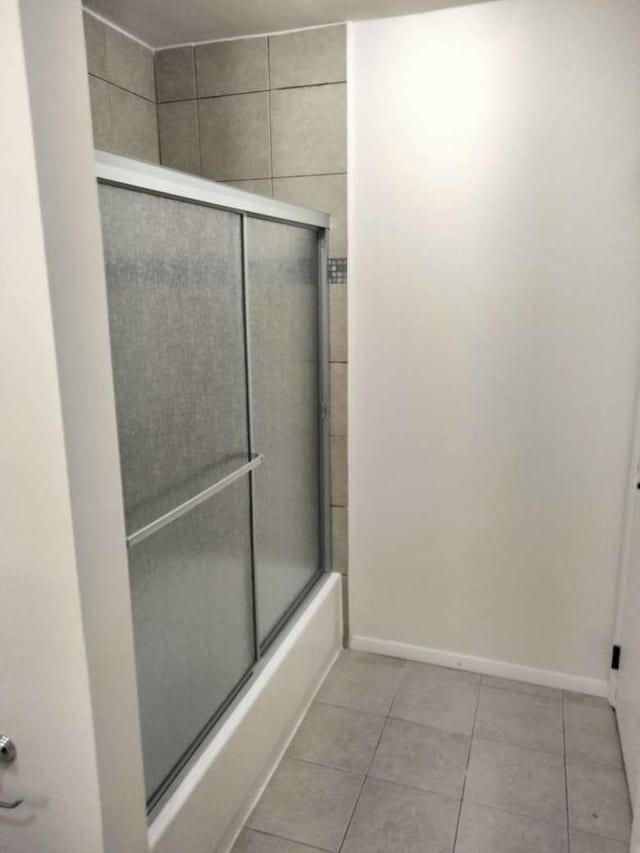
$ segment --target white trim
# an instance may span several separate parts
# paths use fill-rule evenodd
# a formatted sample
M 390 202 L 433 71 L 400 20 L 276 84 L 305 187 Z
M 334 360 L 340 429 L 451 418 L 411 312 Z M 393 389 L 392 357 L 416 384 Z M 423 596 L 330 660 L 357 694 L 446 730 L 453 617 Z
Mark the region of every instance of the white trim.
M 154 48 L 142 39 L 119 26 L 106 18 L 102 15 L 86 7 L 86 5 L 82 4 L 82 11 L 95 18 L 105 25 L 147 48 L 154 54 L 157 48 Z
M 181 199 L 188 199 L 239 213 L 245 213 L 285 223 L 318 229 L 329 229 L 330 220 L 328 214 L 285 202 L 247 192 L 231 186 L 157 165 L 136 160 L 96 149 L 95 153 L 96 173 L 98 180 L 129 187 L 139 188 Z
M 607 681 L 565 673 L 525 666 L 504 661 L 483 658 L 454 652 L 413 645 L 370 637 L 354 635 L 351 639 L 350 647 L 357 650 L 443 666 L 486 675 L 505 678 L 521 682 L 567 690 L 580 693 L 603 697 L 607 697 Z
M 617 585 L 616 610 L 612 645 L 621 645 L 626 601 L 626 594 L 631 556 L 634 515 L 637 492 L 638 469 L 640 468 L 640 382 L 636 390 L 636 400 L 634 424 L 630 454 L 627 490 L 623 523 Z M 615 706 L 617 689 L 618 673 L 611 669 L 609 683 L 609 701 Z
M 200 785 L 206 782 L 224 750 L 247 733 L 242 729 L 258 712 L 263 696 L 303 639 L 314 628 L 324 604 L 333 596 L 338 596 L 337 612 L 341 614 L 341 583 L 339 573 L 329 573 L 276 648 L 265 660 L 264 665 L 237 701 L 203 750 L 193 762 L 187 773 L 152 821 L 148 834 L 150 850 L 173 849 L 163 843 L 167 834 Z M 300 704 L 298 714 L 293 709 L 294 723 L 287 725 L 284 734 L 279 737 L 266 762 L 260 770 L 259 779 L 243 797 L 222 836 L 223 841 L 216 841 L 216 849 L 226 850 L 236 838 L 250 811 L 271 776 L 340 649 L 340 632 L 338 631 L 330 654 Z M 305 676 L 298 667 L 296 674 L 297 680 Z M 322 640 L 331 644 L 331 637 L 326 637 Z M 191 850 L 196 850 L 196 844 L 192 843 Z

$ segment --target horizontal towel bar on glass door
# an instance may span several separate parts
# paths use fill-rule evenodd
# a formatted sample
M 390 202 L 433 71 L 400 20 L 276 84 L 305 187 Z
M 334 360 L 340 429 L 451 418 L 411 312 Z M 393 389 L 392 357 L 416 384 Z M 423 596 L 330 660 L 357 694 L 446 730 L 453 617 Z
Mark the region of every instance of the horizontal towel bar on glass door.
M 158 518 L 126 537 L 127 547 L 130 548 L 170 523 L 187 513 L 260 465 L 264 458 L 262 454 L 254 454 L 251 460 L 194 496 Z

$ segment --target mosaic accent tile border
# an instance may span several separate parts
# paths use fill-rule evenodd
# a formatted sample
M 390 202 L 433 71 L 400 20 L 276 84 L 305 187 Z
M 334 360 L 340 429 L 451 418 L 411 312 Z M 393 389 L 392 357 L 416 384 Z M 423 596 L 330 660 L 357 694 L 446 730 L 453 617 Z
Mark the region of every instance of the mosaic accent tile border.
M 347 283 L 347 258 L 328 258 L 328 283 Z

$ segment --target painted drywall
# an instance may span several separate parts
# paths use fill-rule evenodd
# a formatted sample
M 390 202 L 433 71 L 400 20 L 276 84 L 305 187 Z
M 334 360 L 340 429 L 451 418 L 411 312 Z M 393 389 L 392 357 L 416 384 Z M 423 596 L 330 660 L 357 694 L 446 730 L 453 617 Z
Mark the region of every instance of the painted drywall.
M 503 0 L 410 17 L 349 25 L 350 369 L 349 439 L 351 612 L 353 635 L 601 680 L 607 678 L 640 340 L 639 101 L 640 6 L 623 0 Z
M 12 120 L 0 129 L 0 327 L 1 375 L 0 464 L 3 616 L 0 622 L 2 731 L 13 737 L 19 751 L 15 764 L 1 771 L 0 798 L 25 797 L 18 809 L 0 816 L 0 848 L 15 853 L 106 853 L 147 851 L 146 828 L 129 591 L 100 232 L 80 0 L 43 4 L 36 0 L 9 0 L 0 11 L 0 47 L 5 63 L 1 87 Z

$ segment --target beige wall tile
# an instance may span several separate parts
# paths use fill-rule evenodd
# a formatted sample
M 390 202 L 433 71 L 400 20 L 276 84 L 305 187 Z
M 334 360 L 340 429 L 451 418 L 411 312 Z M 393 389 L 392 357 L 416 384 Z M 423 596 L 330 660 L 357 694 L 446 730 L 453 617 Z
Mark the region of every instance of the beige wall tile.
M 233 186 L 244 191 L 266 196 L 271 197 L 272 195 L 272 183 L 270 179 L 259 179 L 257 180 L 231 181 L 223 182 L 231 186 Z
M 110 82 L 150 100 L 155 102 L 154 62 L 152 50 L 111 27 L 105 27 L 108 72 L 107 78 Z
M 159 162 L 156 104 L 115 86 L 109 84 L 109 92 L 113 138 L 112 139 L 112 150 L 130 157 L 151 162 Z
M 348 505 L 348 485 L 347 462 L 347 437 L 331 436 L 330 441 L 331 485 L 331 505 L 344 507 Z
M 330 362 L 348 362 L 348 329 L 347 306 L 347 286 L 343 284 L 330 284 L 329 289 L 329 314 Z
M 347 403 L 348 399 L 348 371 L 347 364 L 343 363 L 330 363 L 330 435 L 346 436 L 348 427 L 348 407 Z
M 268 50 L 266 37 L 241 39 L 197 45 L 195 51 L 198 97 L 205 97 L 261 91 L 268 89 Z
M 108 74 L 107 61 L 105 26 L 102 21 L 84 11 L 83 18 L 87 63 L 89 73 L 101 78 L 106 79 Z
M 255 93 L 206 99 L 198 101 L 202 174 L 215 180 L 242 180 L 271 177 L 269 149 L 269 120 L 268 93 Z
M 335 173 L 344 173 L 346 169 L 346 87 L 344 83 L 302 88 L 278 90 L 271 93 L 272 153 L 274 176 L 290 176 Z
M 317 84 L 346 81 L 346 25 L 332 26 L 272 36 L 269 37 L 270 83 L 272 89 Z
M 274 198 L 329 213 L 331 217 L 329 240 L 329 257 L 347 257 L 347 184 L 346 175 L 322 175 L 274 179 L 273 186 Z
M 94 147 L 103 150 L 108 151 L 112 149 L 112 132 L 109 91 L 110 84 L 89 74 L 89 84 Z
M 348 574 L 348 510 L 344 507 L 333 506 L 331 511 L 332 533 L 332 569 L 343 574 Z
M 192 99 L 196 97 L 194 50 L 192 46 L 186 46 L 156 51 L 155 56 L 155 75 L 156 95 L 158 102 L 163 102 Z
M 195 174 L 200 174 L 199 141 L 198 136 L 197 105 L 195 100 L 164 103 L 158 104 L 158 127 L 160 151 L 160 162 L 166 166 Z

